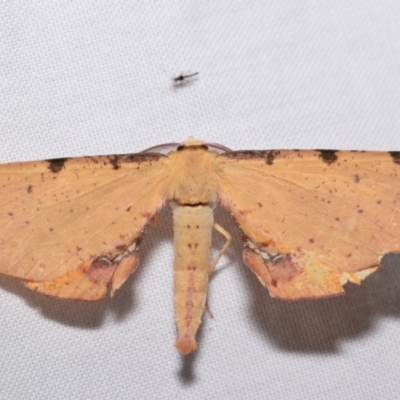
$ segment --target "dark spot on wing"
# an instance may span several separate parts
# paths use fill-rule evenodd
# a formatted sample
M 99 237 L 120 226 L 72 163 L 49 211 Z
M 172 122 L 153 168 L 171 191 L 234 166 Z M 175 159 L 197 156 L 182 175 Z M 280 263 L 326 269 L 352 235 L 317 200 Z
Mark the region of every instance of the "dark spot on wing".
M 32 193 L 33 186 L 32 185 L 28 185 L 27 188 L 27 193 Z
M 390 154 L 392 158 L 394 163 L 400 165 L 400 152 L 398 151 L 394 152 L 389 152 L 389 154 Z
M 355 183 L 359 183 L 360 181 L 359 175 L 355 174 L 353 177 Z
M 272 279 L 272 285 L 276 287 L 281 282 L 286 282 L 290 281 L 300 273 L 299 269 L 295 263 L 294 263 L 290 254 L 279 254 L 275 256 L 273 260 L 264 260 Z M 275 284 L 273 283 L 275 280 Z
M 273 150 L 267 151 L 253 151 L 249 150 L 251 151 L 237 151 L 224 153 L 224 155 L 222 156 L 232 159 L 243 160 L 260 159 L 260 160 L 264 159 L 265 163 L 268 165 L 272 165 L 275 158 L 280 155 L 280 151 Z
M 272 165 L 275 158 L 275 157 L 279 155 L 281 153 L 278 151 L 271 151 L 267 153 L 265 162 L 266 162 L 267 165 Z
M 165 155 L 158 153 L 138 153 L 134 154 L 130 154 L 119 156 L 121 164 L 122 163 L 128 163 L 133 162 L 131 163 L 137 162 L 137 163 L 149 161 L 156 161 L 163 157 L 167 157 Z
M 91 267 L 98 268 L 106 268 L 112 266 L 112 260 L 104 256 L 103 257 L 99 257 L 93 260 Z
M 111 156 L 113 157 L 109 157 L 110 164 L 111 164 L 114 170 L 118 170 L 120 167 L 119 156 Z
M 166 157 L 162 154 L 156 153 L 138 153 L 136 154 L 120 155 L 110 156 L 109 161 L 112 166 L 114 170 L 118 170 L 123 163 L 137 163 L 146 162 L 157 161 L 162 157 Z
M 56 173 L 60 172 L 64 167 L 65 164 L 68 159 L 69 158 L 61 158 L 57 159 L 46 160 L 49 164 L 48 168 L 49 168 L 51 172 Z
M 128 246 L 124 245 L 118 245 L 116 246 L 116 250 L 117 250 L 119 254 L 124 254 L 126 251 Z
M 225 152 L 223 156 L 227 158 L 240 160 L 259 159 L 263 159 L 268 152 L 262 151 L 233 151 L 231 152 Z
M 317 150 L 317 151 L 319 154 L 319 159 L 320 157 L 325 164 L 330 165 L 333 163 L 337 161 L 337 156 L 336 154 L 337 150 Z

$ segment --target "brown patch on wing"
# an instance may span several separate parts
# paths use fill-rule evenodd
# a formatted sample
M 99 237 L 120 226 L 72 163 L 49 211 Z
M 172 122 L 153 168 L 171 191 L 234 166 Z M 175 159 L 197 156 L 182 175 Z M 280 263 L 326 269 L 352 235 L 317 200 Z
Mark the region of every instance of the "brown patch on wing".
M 223 154 L 225 158 L 226 157 L 230 159 L 243 160 L 258 160 L 256 159 L 264 160 L 265 164 L 272 165 L 275 158 L 280 155 L 280 151 L 275 150 L 265 151 L 254 151 L 248 150 L 250 151 L 237 151 L 227 152 Z
M 49 163 L 48 167 L 51 172 L 56 173 L 60 172 L 64 167 L 65 164 L 68 159 L 69 158 L 58 158 L 60 159 L 55 159 L 45 160 Z
M 318 154 L 319 152 L 319 156 L 322 160 L 322 161 L 328 165 L 330 165 L 335 162 L 337 161 L 337 157 L 336 153 L 339 151 L 335 150 L 317 150 Z
M 358 273 L 350 273 L 342 272 L 328 266 L 315 263 L 311 258 L 302 254 L 289 254 L 279 255 L 274 258 L 263 257 L 259 250 L 245 246 L 243 253 L 243 258 L 246 265 L 255 273 L 259 280 L 268 290 L 272 297 L 291 300 L 305 298 L 314 298 L 331 296 L 344 293 L 343 286 L 347 281 L 359 284 L 365 277 L 376 270 L 376 268 L 370 268 Z
M 297 265 L 293 261 L 293 257 L 289 254 L 283 255 L 279 254 L 271 257 L 266 261 L 268 265 L 269 271 L 274 282 L 290 281 L 297 276 L 301 272 Z
M 160 160 L 162 158 L 166 158 L 166 156 L 162 154 L 156 153 L 139 153 L 135 154 L 120 155 L 121 160 L 121 162 L 132 163 L 152 162 Z
M 279 156 L 280 152 L 278 151 L 269 151 L 266 155 L 265 159 L 265 163 L 268 165 L 272 165 L 274 161 L 275 157 Z
M 400 152 L 396 151 L 398 152 L 389 152 L 389 153 L 391 156 L 393 160 L 393 162 L 400 165 Z
M 267 152 L 263 151 L 253 151 L 249 150 L 251 151 L 233 151 L 224 153 L 224 157 L 228 158 L 229 159 L 241 160 L 258 159 L 262 159 Z
M 112 166 L 114 170 L 118 170 L 125 163 L 136 163 L 140 165 L 141 163 L 158 161 L 161 158 L 165 158 L 164 154 L 152 153 L 138 153 L 136 154 L 132 154 L 118 155 L 108 156 L 109 161 Z
M 126 280 L 132 272 L 137 268 L 139 260 L 136 250 L 123 256 L 121 255 L 122 259 L 116 262 L 116 256 L 113 260 L 105 256 L 96 258 L 92 261 L 89 260 L 76 269 L 68 273 L 53 280 L 41 282 L 29 281 L 25 282 L 26 286 L 31 289 L 50 296 L 78 300 L 94 301 L 99 300 L 105 297 L 110 283 L 112 284 L 111 291 L 111 296 Z
M 119 160 L 119 156 L 112 156 L 110 157 L 109 158 L 110 164 L 111 164 L 114 170 L 118 170 L 121 166 Z
M 56 279 L 50 281 L 40 282 L 29 281 L 25 284 L 29 288 L 50 296 L 79 300 L 95 301 L 104 298 L 107 292 L 109 282 L 111 280 L 117 265 L 112 264 L 111 262 L 107 264 L 104 260 L 97 259 L 95 260 L 86 262 L 76 269 Z

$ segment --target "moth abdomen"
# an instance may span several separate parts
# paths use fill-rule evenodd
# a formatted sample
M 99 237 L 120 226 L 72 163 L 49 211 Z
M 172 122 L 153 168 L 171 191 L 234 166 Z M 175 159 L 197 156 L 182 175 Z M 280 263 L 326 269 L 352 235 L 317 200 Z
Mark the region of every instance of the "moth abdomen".
M 175 306 L 179 337 L 176 343 L 176 347 L 183 354 L 188 354 L 197 349 L 197 343 L 195 339 L 195 335 L 200 325 L 205 305 L 208 282 L 211 269 L 210 262 L 211 235 L 214 222 L 212 208 L 207 205 L 187 206 L 173 205 L 175 263 L 174 264 Z

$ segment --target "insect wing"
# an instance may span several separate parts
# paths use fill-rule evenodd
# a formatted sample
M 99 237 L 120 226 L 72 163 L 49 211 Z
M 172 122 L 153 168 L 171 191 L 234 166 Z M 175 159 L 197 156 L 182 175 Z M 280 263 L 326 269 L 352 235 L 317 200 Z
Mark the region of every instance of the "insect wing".
M 113 291 L 119 287 L 138 263 L 137 246 L 144 229 L 149 221 L 165 202 L 165 179 L 168 174 L 168 158 L 158 154 L 134 154 L 122 156 L 76 158 L 34 162 L 5 164 L 0 166 L 0 188 L 1 192 L 0 211 L 2 226 L 0 233 L 0 273 L 25 280 L 31 288 L 55 296 L 78 299 L 95 300 L 104 297 L 111 279 Z
M 343 284 L 349 281 L 358 283 L 377 268 L 382 257 L 386 252 L 400 252 L 400 153 L 329 151 L 248 151 L 227 153 L 218 157 L 221 183 L 220 201 L 229 211 L 241 229 L 245 241 L 244 260 L 263 284 L 267 286 L 272 296 L 291 299 L 319 297 L 341 293 Z

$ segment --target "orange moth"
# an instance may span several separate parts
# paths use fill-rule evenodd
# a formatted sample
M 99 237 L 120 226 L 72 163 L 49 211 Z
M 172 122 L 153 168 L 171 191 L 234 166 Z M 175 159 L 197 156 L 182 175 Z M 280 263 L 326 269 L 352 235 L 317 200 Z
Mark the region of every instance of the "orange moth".
M 182 354 L 188 354 L 197 348 L 195 337 L 204 310 L 209 277 L 219 258 L 229 245 L 231 235 L 213 221 L 213 210 L 216 205 L 224 206 L 236 222 L 244 242 L 243 257 L 245 262 L 273 297 L 285 299 L 315 298 L 340 294 L 346 282 L 359 283 L 378 268 L 381 259 L 387 252 L 400 252 L 400 152 L 362 152 L 319 150 L 309 151 L 231 151 L 219 145 L 207 145 L 197 139 L 191 138 L 165 155 L 152 149 L 138 154 L 77 158 L 6 164 L 0 166 L 0 186 L 1 190 L 0 273 L 23 280 L 28 287 L 48 295 L 71 299 L 94 301 L 103 298 L 109 290 L 112 295 L 138 266 L 138 247 L 148 224 L 168 202 L 173 209 L 175 305 L 178 329 L 177 347 Z M 223 234 L 228 241 L 215 260 L 210 260 L 211 236 L 213 228 Z

